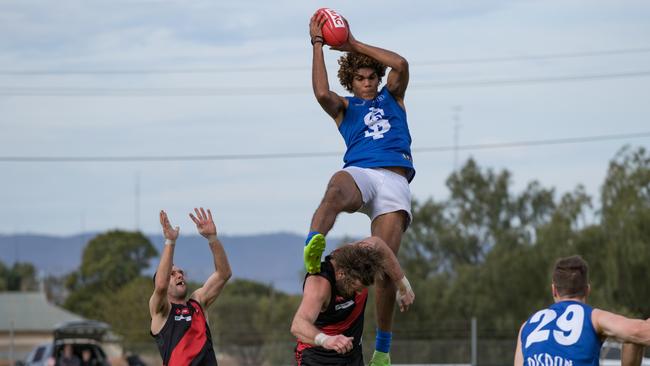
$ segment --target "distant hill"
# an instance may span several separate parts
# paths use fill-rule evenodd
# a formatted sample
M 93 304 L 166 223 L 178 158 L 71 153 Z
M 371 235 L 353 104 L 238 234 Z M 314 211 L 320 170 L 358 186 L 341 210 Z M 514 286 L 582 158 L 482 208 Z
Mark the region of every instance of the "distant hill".
M 304 236 L 290 233 L 274 233 L 245 236 L 220 236 L 228 254 L 235 277 L 249 279 L 274 285 L 277 289 L 291 293 L 300 293 L 304 270 L 302 266 L 302 250 L 304 243 Z M 33 263 L 42 275 L 61 275 L 77 269 L 80 265 L 82 252 L 86 243 L 97 234 L 89 233 L 65 237 L 30 234 L 12 235 L 0 235 L 0 260 L 9 266 L 16 261 Z M 203 237 L 196 235 L 187 235 L 180 238 L 176 247 L 174 261 L 186 271 L 189 281 L 204 281 L 214 268 L 207 242 Z M 147 235 L 159 252 L 163 245 L 163 240 L 161 234 Z M 341 240 L 337 238 L 330 238 L 328 247 L 331 251 Z M 151 267 L 146 273 L 154 273 Z M 157 265 L 157 259 L 152 265 Z

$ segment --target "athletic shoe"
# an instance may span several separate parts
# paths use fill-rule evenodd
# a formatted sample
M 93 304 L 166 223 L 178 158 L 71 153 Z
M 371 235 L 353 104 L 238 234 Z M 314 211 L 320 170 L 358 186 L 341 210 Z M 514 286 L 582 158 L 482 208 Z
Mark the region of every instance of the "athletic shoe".
M 391 354 L 382 352 L 375 350 L 368 366 L 391 366 L 390 355 Z
M 305 267 L 308 273 L 312 274 L 320 272 L 321 261 L 321 257 L 326 245 L 325 238 L 322 234 L 315 234 L 310 240 L 304 247 L 304 259 Z

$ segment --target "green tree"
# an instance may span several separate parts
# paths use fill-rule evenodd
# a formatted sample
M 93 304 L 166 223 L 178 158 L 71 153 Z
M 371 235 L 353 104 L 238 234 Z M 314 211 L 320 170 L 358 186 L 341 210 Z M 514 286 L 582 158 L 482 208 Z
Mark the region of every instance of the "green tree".
M 68 309 L 88 317 L 102 320 L 111 321 L 102 317 L 102 304 L 106 303 L 104 298 L 112 296 L 129 282 L 140 276 L 142 271 L 148 267 L 149 260 L 158 253 L 150 242 L 142 233 L 113 230 L 97 236 L 91 240 L 84 249 L 80 269 L 68 276 L 66 285 L 71 292 L 64 305 Z
M 33 264 L 24 262 L 15 262 L 11 267 L 7 267 L 4 263 L 0 261 L 0 291 L 34 291 L 38 289 L 38 282 L 36 274 L 36 270 Z
M 422 204 L 415 201 L 413 205 L 414 222 L 406 235 L 400 255 L 400 259 L 411 279 L 418 295 L 413 314 L 407 317 L 417 319 L 414 325 L 434 322 L 442 324 L 476 316 L 482 319 L 483 326 L 508 335 L 519 326 L 531 309 L 542 305 L 548 298 L 549 267 L 558 254 L 570 252 L 573 248 L 565 244 L 575 242 L 581 228 L 580 221 L 590 206 L 590 199 L 580 186 L 555 201 L 555 190 L 543 188 L 537 181 L 530 182 L 522 193 L 514 194 L 511 188 L 511 174 L 507 171 L 495 172 L 490 169 L 482 169 L 471 158 L 461 169 L 450 176 L 446 183 L 451 193 L 449 199 L 438 203 L 430 199 Z M 421 313 L 419 309 L 428 309 Z
M 102 301 L 99 307 L 101 310 L 99 317 L 108 321 L 115 332 L 123 337 L 123 343 L 127 348 L 132 345 L 146 344 L 155 345 L 149 333 L 151 321 L 149 310 L 149 299 L 153 291 L 153 287 L 151 278 L 143 276 L 139 276 L 122 287 L 110 297 L 102 297 Z
M 156 250 L 147 238 L 141 232 L 130 232 L 115 230 L 97 236 L 90 241 L 83 251 L 80 273 L 80 279 L 83 285 L 98 286 L 114 290 L 119 288 L 138 276 L 141 272 L 149 266 L 149 260 L 157 254 Z
M 225 289 L 215 303 L 209 310 L 210 327 L 218 350 L 234 357 L 237 365 L 263 365 L 265 361 L 271 364 L 278 364 L 287 363 L 291 359 L 294 340 L 288 329 L 301 297 L 288 295 L 276 290 L 271 286 L 248 280 L 236 279 L 226 285 Z
M 0 291 L 7 291 L 8 289 L 7 279 L 8 275 L 8 270 L 5 264 L 1 261 L 0 262 Z
M 650 316 L 650 305 L 647 300 L 650 296 L 650 285 L 644 280 L 647 274 L 647 266 L 650 261 L 650 195 L 650 157 L 642 147 L 633 152 L 628 146 L 621 150 L 610 164 L 601 193 L 602 209 L 602 227 L 607 242 L 603 268 L 608 274 L 604 281 L 608 303 L 618 302 L 624 304 L 621 310 L 640 316 Z
M 7 274 L 7 286 L 9 291 L 34 291 L 38 289 L 38 282 L 36 274 L 36 269 L 33 264 L 29 263 L 15 262 Z

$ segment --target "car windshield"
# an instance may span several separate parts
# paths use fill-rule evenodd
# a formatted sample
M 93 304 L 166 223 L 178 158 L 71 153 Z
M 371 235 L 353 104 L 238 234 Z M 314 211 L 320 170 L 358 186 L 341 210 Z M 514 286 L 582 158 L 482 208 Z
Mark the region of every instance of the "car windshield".
M 95 344 L 83 343 L 72 343 L 73 350 L 73 354 L 82 361 L 84 358 L 84 352 L 90 360 L 95 360 L 99 362 L 106 360 L 105 354 L 100 346 Z M 54 353 L 57 360 L 63 356 L 63 351 L 65 344 L 58 344 Z
M 40 348 L 39 346 L 35 353 L 33 359 L 34 362 L 37 362 L 42 360 L 45 353 L 46 348 L 45 346 L 41 346 Z

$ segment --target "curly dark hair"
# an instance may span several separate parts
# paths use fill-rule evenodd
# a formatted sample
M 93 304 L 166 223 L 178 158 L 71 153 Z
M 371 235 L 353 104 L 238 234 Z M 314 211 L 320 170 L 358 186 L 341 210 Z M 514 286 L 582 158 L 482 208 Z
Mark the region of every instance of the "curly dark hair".
M 387 67 L 378 61 L 366 55 L 355 53 L 347 53 L 339 58 L 338 63 L 340 66 L 338 73 L 338 77 L 341 84 L 344 88 L 350 92 L 352 92 L 352 82 L 356 71 L 361 68 L 369 68 L 374 70 L 380 80 L 380 82 L 386 72 Z
M 367 246 L 354 244 L 352 245 L 345 245 L 330 253 L 331 257 L 336 263 L 336 267 L 344 271 L 349 278 L 357 279 L 365 286 L 373 285 L 376 275 L 383 276 L 382 265 L 382 258 L 379 252 L 373 248 Z

